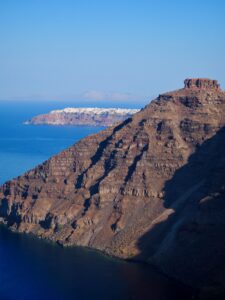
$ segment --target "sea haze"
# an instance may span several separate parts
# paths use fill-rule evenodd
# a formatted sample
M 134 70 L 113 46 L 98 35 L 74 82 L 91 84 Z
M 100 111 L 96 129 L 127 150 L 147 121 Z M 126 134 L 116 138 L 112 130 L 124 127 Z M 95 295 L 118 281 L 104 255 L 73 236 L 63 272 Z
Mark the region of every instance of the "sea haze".
M 29 235 L 8 232 L 10 231 L 0 225 L 0 299 L 6 300 L 47 299 L 63 300 L 78 299 L 141 299 L 162 300 L 189 299 L 189 293 L 188 289 L 163 276 L 149 266 L 136 263 L 130 263 L 110 258 L 96 252 L 77 247 L 64 249 L 54 244 L 42 241 Z M 53 109 L 57 109 L 75 105 L 71 103 L 47 102 L 32 103 L 28 102 L 12 102 L 0 101 L 0 184 L 21 174 L 82 138 L 90 134 L 100 131 L 103 127 L 75 126 L 26 126 L 21 123 L 37 114 L 48 112 Z M 84 103 L 80 103 L 76 106 L 84 106 Z M 109 102 L 108 107 L 113 106 Z M 138 108 L 136 105 L 130 108 Z M 91 106 L 101 106 L 92 104 Z

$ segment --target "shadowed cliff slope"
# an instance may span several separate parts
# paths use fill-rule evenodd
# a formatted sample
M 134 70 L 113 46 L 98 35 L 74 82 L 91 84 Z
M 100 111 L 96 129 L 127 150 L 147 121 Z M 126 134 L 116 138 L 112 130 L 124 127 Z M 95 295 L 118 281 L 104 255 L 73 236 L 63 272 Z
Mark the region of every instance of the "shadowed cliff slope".
M 141 111 L 118 125 L 86 138 L 23 175 L 4 184 L 0 189 L 0 216 L 2 221 L 12 228 L 25 232 L 30 232 L 65 245 L 79 245 L 91 247 L 122 258 L 135 258 L 153 263 L 170 275 L 174 276 L 196 287 L 220 286 L 224 279 L 224 269 L 225 251 L 222 236 L 224 229 L 224 139 L 225 113 L 225 92 L 220 89 L 217 81 L 206 79 L 187 79 L 183 89 L 160 95 Z
M 171 212 L 165 220 L 157 223 L 137 241 L 140 252 L 136 259 L 146 260 L 160 267 L 166 274 L 171 274 L 178 279 L 183 281 L 193 286 L 201 287 L 204 290 L 201 291 L 202 295 L 210 297 L 209 299 L 218 299 L 225 295 L 225 245 L 223 237 L 225 230 L 225 140 L 225 126 L 218 133 L 211 138 L 207 140 L 200 146 L 196 150 L 189 158 L 187 164 L 177 170 L 172 178 L 164 184 L 164 205 L 167 210 L 171 210 Z

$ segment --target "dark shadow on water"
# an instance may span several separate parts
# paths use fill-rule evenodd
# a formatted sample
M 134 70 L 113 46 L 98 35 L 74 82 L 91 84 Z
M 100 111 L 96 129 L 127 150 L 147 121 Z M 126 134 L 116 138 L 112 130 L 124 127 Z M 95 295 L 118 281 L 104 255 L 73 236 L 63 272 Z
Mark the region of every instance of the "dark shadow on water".
M 94 251 L 77 247 L 75 248 L 62 248 L 29 235 L 13 233 L 5 228 L 0 226 L 0 253 L 1 257 L 0 264 L 0 299 L 11 300 L 41 299 L 46 300 L 62 300 L 110 299 L 137 300 L 141 299 L 164 300 L 188 299 L 188 294 L 184 287 L 169 279 L 159 273 L 149 266 L 141 264 L 122 261 L 108 257 Z

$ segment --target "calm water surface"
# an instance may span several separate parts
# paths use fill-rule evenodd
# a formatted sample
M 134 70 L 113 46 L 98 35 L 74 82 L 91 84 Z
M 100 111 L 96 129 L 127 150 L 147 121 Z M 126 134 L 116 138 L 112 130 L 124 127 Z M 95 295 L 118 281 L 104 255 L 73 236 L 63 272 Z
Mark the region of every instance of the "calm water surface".
M 0 225 L 0 300 L 15 300 L 38 299 L 42 300 L 103 299 L 141 299 L 162 300 L 189 299 L 190 294 L 187 289 L 161 275 L 149 266 L 112 259 L 96 252 L 81 248 L 62 248 L 29 235 L 12 233 Z M 80 127 L 28 126 L 22 125 L 22 122 L 39 113 L 45 113 L 51 109 L 62 108 L 71 104 L 50 102 L 42 103 L 16 102 L 2 102 L 0 104 L 0 183 L 19 175 L 38 164 L 87 135 L 94 133 L 103 128 L 97 127 Z

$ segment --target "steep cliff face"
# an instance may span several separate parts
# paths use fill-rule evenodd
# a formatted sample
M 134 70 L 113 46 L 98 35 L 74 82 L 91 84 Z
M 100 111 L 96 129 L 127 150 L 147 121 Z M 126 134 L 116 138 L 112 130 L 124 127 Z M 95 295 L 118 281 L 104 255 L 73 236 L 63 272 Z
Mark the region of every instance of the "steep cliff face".
M 23 175 L 4 184 L 0 189 L 0 211 L 1 221 L 20 231 L 33 233 L 65 245 L 79 245 L 91 247 L 122 258 L 133 258 L 148 261 L 156 265 L 168 274 L 176 277 L 196 287 L 222 286 L 225 279 L 225 249 L 223 237 L 225 229 L 225 116 L 225 92 L 221 90 L 216 80 L 202 79 L 187 79 L 183 89 L 160 95 L 141 111 L 118 125 L 86 138 Z

